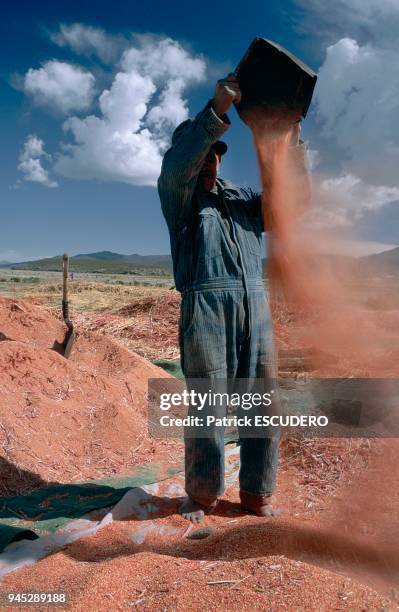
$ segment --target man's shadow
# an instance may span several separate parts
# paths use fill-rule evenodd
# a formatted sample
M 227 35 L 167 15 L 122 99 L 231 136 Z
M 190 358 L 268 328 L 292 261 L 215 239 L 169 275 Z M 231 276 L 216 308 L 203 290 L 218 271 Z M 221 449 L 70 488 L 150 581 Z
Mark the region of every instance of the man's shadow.
M 4 497 L 22 495 L 26 495 L 30 493 L 34 490 L 42 488 L 51 485 L 60 484 L 55 481 L 52 482 L 46 481 L 38 474 L 28 470 L 18 467 L 3 457 L 0 457 L 0 497 Z
M 49 529 L 55 531 L 70 521 L 83 518 L 95 522 L 102 520 L 105 514 L 117 508 L 118 515 L 124 515 L 126 504 L 118 505 L 127 493 L 137 499 L 136 512 L 138 520 L 146 516 L 145 504 L 150 498 L 153 511 L 156 504 L 154 496 L 150 495 L 143 488 L 130 486 L 116 488 L 109 485 L 95 482 L 77 483 L 62 483 L 55 481 L 46 481 L 39 474 L 20 468 L 4 458 L 0 458 L 0 476 L 1 480 L 0 499 L 0 549 L 15 541 L 23 539 L 37 539 Z M 159 516 L 174 512 L 174 499 L 160 498 Z M 130 508 L 131 515 L 135 508 Z
M 164 516 L 173 506 L 174 498 L 158 498 L 139 486 L 130 486 L 115 488 L 109 485 L 95 482 L 73 483 L 61 483 L 57 481 L 46 481 L 37 473 L 20 468 L 4 458 L 0 456 L 0 476 L 1 480 L 0 499 L 0 518 L 21 518 L 27 520 L 46 520 L 59 517 L 74 518 L 80 518 L 85 512 L 84 508 L 87 501 L 90 506 L 90 499 L 95 500 L 94 508 L 116 507 L 125 494 L 134 492 L 137 499 L 136 507 L 131 506 L 131 515 L 136 510 L 138 519 L 154 511 L 155 507 L 159 508 L 158 516 Z M 124 506 L 118 508 L 119 515 L 124 515 Z M 151 501 L 151 506 L 147 512 L 144 507 Z M 16 511 L 18 506 L 21 512 Z M 155 485 L 146 485 L 150 487 Z

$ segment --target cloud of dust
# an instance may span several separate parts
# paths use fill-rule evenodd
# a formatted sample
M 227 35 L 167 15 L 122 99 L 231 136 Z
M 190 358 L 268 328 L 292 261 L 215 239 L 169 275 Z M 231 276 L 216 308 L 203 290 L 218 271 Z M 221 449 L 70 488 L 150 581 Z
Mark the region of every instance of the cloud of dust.
M 262 181 L 265 228 L 268 233 L 268 283 L 275 327 L 281 324 L 280 331 L 286 348 L 302 349 L 312 347 L 312 375 L 316 378 L 397 378 L 399 369 L 399 284 L 389 279 L 388 270 L 375 268 L 354 258 L 325 254 L 325 245 L 329 245 L 330 252 L 340 252 L 336 228 L 321 227 L 314 221 L 323 202 L 320 198 L 321 190 L 313 188 L 295 149 L 291 147 L 293 116 L 258 115 L 247 121 L 253 133 Z M 399 558 L 397 550 L 393 550 L 391 535 L 399 533 L 398 471 L 393 468 L 399 456 L 397 439 L 376 440 L 367 467 L 360 476 L 348 482 L 340 498 L 330 498 L 330 526 L 337 539 L 344 533 L 348 539 L 348 545 L 357 538 L 377 547 L 382 585 L 392 585 L 398 576 Z M 358 566 L 362 582 L 375 583 L 375 568 L 360 573 L 365 561 L 354 555 L 353 564 Z
M 305 170 L 301 153 L 291 143 L 294 115 L 258 114 L 248 121 L 254 136 L 262 183 L 265 227 L 268 232 L 268 273 L 270 298 L 274 308 L 288 311 L 296 324 L 290 327 L 289 345 L 293 347 L 313 347 L 313 367 L 319 377 L 395 377 L 399 368 L 395 363 L 399 354 L 399 332 L 395 331 L 393 322 L 399 323 L 399 287 L 396 293 L 388 281 L 384 282 L 386 274 L 382 269 L 374 270 L 366 262 L 348 257 L 323 254 L 326 245 L 335 253 L 339 252 L 339 238 L 335 228 L 322 227 L 314 221 L 323 205 L 323 201 L 315 201 L 314 196 L 320 197 L 321 190 L 312 189 L 309 173 Z M 325 363 L 325 354 L 335 355 L 336 360 Z

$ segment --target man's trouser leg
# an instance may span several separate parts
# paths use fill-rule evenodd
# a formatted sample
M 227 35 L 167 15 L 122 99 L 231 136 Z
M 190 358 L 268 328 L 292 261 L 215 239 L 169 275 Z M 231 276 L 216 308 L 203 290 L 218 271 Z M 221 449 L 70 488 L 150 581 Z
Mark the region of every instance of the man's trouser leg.
M 209 380 L 209 388 L 223 392 L 228 377 L 234 376 L 237 362 L 237 336 L 244 327 L 243 291 L 232 291 L 227 290 L 196 292 L 184 302 L 182 314 L 183 324 L 180 329 L 180 340 L 182 368 L 186 378 L 188 389 L 199 387 L 203 389 L 207 386 L 203 381 Z M 224 493 L 224 430 L 221 426 L 208 429 L 204 438 L 185 437 L 185 463 L 186 493 L 195 500 L 207 500 L 204 506 Z M 209 406 L 208 412 L 220 416 L 225 416 L 225 409 L 216 410 Z M 198 416 L 198 411 L 190 407 L 189 414 Z M 195 385 L 195 379 L 202 381 Z
M 204 506 L 208 506 L 224 493 L 224 472 L 225 466 L 224 443 L 224 428 L 219 426 L 209 426 L 204 428 L 203 434 L 198 433 L 198 428 L 185 429 L 185 490 L 190 497 Z M 222 372 L 223 376 L 221 380 L 222 386 L 218 384 L 217 380 L 213 377 L 197 379 L 199 384 L 195 384 L 195 379 L 187 379 L 188 387 L 204 394 L 209 389 L 213 392 L 219 390 L 223 392 L 225 385 L 225 372 Z M 200 411 L 190 405 L 189 414 L 193 416 L 200 416 L 205 422 L 208 414 L 218 418 L 225 415 L 225 410 L 208 405 Z
M 265 366 L 267 376 L 275 377 L 275 361 L 272 337 L 271 319 L 264 292 L 261 290 L 252 292 L 249 297 L 248 304 L 251 311 L 251 323 L 250 336 L 246 337 L 248 318 L 243 305 L 245 301 L 243 291 L 225 291 L 200 293 L 195 296 L 195 316 L 194 323 L 185 326 L 185 332 L 180 335 L 183 371 L 191 387 L 194 378 L 209 379 L 211 388 L 218 379 L 244 378 L 248 380 L 265 377 Z M 185 438 L 186 473 L 186 492 L 195 499 L 201 498 L 208 501 L 222 495 L 224 490 L 224 428 L 215 427 L 213 432 L 207 432 L 208 438 Z M 241 444 L 240 488 L 248 493 L 258 495 L 271 495 L 275 485 L 278 457 L 278 439 L 242 437 Z M 190 414 L 198 415 L 198 411 L 190 409 Z
M 237 373 L 238 378 L 246 379 L 250 388 L 252 379 L 262 379 L 264 383 L 263 387 L 266 392 L 277 385 L 277 361 L 272 337 L 271 318 L 268 304 L 262 291 L 254 291 L 249 294 L 248 304 L 251 314 L 250 336 L 242 343 Z M 262 436 L 262 429 L 252 436 L 251 429 L 247 429 L 241 440 L 241 461 L 239 477 L 241 492 L 264 498 L 270 497 L 274 491 L 277 473 L 280 431 L 273 432 L 273 437 L 266 437 L 271 434 L 269 430 Z M 272 407 L 267 411 L 280 412 L 278 393 L 274 393 Z

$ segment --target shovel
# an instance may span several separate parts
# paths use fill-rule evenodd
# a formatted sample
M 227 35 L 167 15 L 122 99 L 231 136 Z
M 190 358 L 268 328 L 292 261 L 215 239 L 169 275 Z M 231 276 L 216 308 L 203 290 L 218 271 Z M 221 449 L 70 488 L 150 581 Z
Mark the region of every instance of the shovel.
M 75 334 L 72 321 L 69 318 L 68 286 L 69 264 L 69 257 L 66 253 L 63 256 L 63 288 L 62 311 L 64 321 L 67 327 L 67 331 L 65 337 L 62 347 L 63 347 L 63 357 L 68 358 L 71 352 L 72 346 L 75 339 Z

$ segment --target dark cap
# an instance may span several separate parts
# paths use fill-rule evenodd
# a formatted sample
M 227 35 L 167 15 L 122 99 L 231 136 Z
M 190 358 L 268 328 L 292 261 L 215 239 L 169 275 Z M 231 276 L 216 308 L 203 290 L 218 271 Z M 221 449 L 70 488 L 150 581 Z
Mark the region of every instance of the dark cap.
M 218 154 L 222 156 L 223 155 L 227 152 L 228 148 L 227 144 L 223 141 L 218 140 L 211 146 L 211 150 L 213 150 Z

